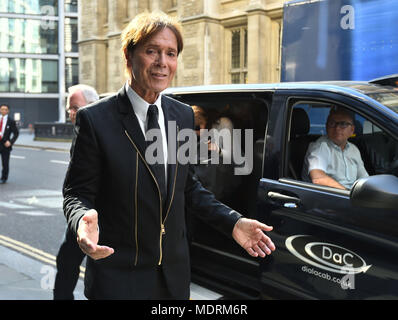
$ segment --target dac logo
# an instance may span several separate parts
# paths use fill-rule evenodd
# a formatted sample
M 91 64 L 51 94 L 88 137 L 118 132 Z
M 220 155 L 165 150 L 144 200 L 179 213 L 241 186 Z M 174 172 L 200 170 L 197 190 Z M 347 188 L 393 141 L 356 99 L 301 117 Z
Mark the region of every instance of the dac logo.
M 357 254 L 343 247 L 329 243 L 321 242 L 310 242 L 310 236 L 306 235 L 295 235 L 287 238 L 285 242 L 286 248 L 295 256 L 306 263 L 324 270 L 342 274 L 357 274 L 362 272 L 365 273 L 372 265 L 367 265 L 363 258 Z

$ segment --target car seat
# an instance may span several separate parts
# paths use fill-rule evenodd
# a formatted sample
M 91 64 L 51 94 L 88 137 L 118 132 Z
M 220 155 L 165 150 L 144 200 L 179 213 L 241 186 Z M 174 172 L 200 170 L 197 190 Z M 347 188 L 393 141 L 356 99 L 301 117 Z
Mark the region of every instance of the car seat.
M 301 108 L 294 108 L 292 114 L 291 122 L 290 137 L 288 151 L 288 161 L 289 171 L 291 175 L 294 179 L 301 180 L 301 173 L 304 161 L 304 159 L 309 143 L 314 139 L 308 135 L 310 128 L 310 121 L 308 116 L 305 110 Z

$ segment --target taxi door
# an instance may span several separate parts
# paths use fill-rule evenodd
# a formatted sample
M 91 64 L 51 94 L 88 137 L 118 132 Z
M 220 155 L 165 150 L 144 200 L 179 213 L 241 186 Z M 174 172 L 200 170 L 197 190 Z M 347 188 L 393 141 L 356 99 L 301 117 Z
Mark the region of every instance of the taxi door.
M 260 263 L 262 291 L 263 297 L 313 299 L 381 299 L 398 298 L 398 273 L 396 267 L 398 260 L 397 210 L 357 207 L 352 204 L 349 191 L 320 186 L 292 178 L 288 170 L 288 157 L 295 157 L 288 152 L 292 107 L 298 101 L 311 101 L 341 104 L 350 108 L 356 113 L 367 109 L 365 104 L 331 93 L 327 94 L 294 92 L 289 94 L 275 94 L 271 111 L 269 125 L 269 134 L 265 145 L 263 175 L 259 185 L 258 200 L 258 219 L 274 227 L 273 231 L 268 233 L 276 245 L 276 251 Z M 372 115 L 368 109 L 365 116 L 371 121 Z M 379 126 L 383 125 L 378 118 Z

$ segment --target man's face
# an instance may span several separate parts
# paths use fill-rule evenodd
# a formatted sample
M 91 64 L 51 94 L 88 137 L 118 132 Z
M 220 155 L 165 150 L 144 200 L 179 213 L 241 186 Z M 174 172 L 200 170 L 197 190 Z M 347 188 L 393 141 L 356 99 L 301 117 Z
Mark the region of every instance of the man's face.
M 84 106 L 87 104 L 84 96 L 82 92 L 80 90 L 71 94 L 69 101 L 69 109 L 66 111 L 69 113 L 69 117 L 72 123 L 75 124 L 76 118 L 76 114 L 79 108 Z
M 7 115 L 9 113 L 9 109 L 6 105 L 2 105 L 1 107 L 0 105 L 0 114 L 3 116 Z
M 338 113 L 330 116 L 329 120 L 326 127 L 328 136 L 330 140 L 331 140 L 337 145 L 341 147 L 345 146 L 349 137 L 353 135 L 355 128 L 351 118 L 344 114 L 338 114 Z
M 153 35 L 144 42 L 136 46 L 128 58 L 128 66 L 131 70 L 131 87 L 145 100 L 150 103 L 154 103 L 158 97 L 159 93 L 167 88 L 170 84 L 175 74 L 177 67 L 177 57 L 178 53 L 177 46 L 177 39 L 175 35 L 168 27 Z

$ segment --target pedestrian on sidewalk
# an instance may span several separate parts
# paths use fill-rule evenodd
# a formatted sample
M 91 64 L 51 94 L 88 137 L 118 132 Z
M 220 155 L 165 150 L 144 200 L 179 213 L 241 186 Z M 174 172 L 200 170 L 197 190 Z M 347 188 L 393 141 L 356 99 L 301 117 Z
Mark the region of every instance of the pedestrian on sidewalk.
M 9 115 L 10 107 L 6 104 L 1 104 L 0 107 L 0 152 L 2 163 L 2 171 L 1 175 L 0 184 L 6 183 L 9 173 L 9 163 L 10 155 L 12 150 L 12 146 L 18 138 L 19 132 L 15 122 Z
M 78 280 L 80 272 L 80 266 L 85 256 L 83 252 L 80 248 L 76 240 L 76 235 L 67 227 L 65 234 L 64 240 L 60 247 L 56 260 L 57 266 L 57 272 L 54 285 L 54 300 L 73 300 L 74 298 L 73 292 Z M 82 84 L 78 84 L 69 88 L 68 91 L 69 94 L 67 99 L 66 110 L 72 123 L 75 124 L 76 118 L 76 114 L 79 108 L 85 106 L 98 100 L 99 96 L 94 88 L 90 86 Z M 71 152 L 73 149 L 73 145 L 76 137 L 73 137 Z

